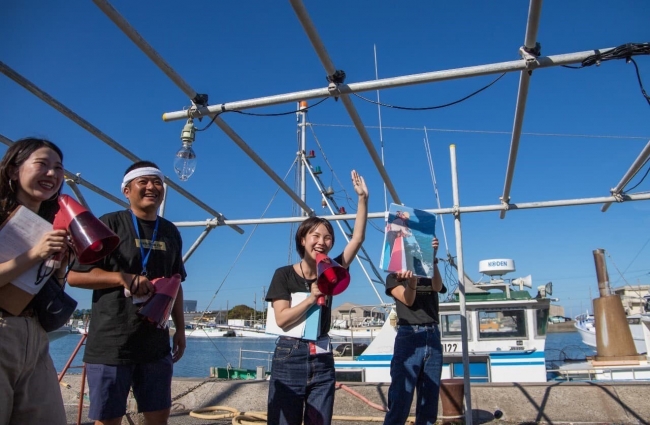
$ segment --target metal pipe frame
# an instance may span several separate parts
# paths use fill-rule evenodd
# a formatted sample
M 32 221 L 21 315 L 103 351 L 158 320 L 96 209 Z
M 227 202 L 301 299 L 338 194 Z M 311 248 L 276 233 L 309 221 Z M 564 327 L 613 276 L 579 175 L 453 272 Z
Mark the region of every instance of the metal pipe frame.
M 214 227 L 207 226 L 206 227 L 203 232 L 199 235 L 195 241 L 186 252 L 183 256 L 183 263 L 186 263 L 192 255 L 204 240 L 213 228 Z
M 64 169 L 64 177 L 70 186 L 70 182 L 74 182 L 74 184 L 83 186 L 111 201 L 112 201 L 125 208 L 129 208 L 129 204 L 102 189 L 91 183 L 82 178 L 81 178 L 80 174 L 75 174 L 69 171 Z M 1 134 L 0 135 L 0 142 L 6 145 L 6 146 L 10 146 L 16 142 Z M 75 194 L 78 193 L 72 189 Z
M 613 196 L 573 199 L 550 201 L 543 201 L 523 203 L 489 205 L 431 209 L 425 209 L 426 212 L 436 214 L 475 213 L 479 213 L 493 211 L 500 211 L 507 209 L 511 211 L 559 207 L 601 204 L 608 202 L 623 202 L 650 200 L 650 193 L 639 193 L 637 194 L 627 194 L 621 199 Z M 247 225 L 267 224 L 290 223 L 296 223 L 304 221 L 307 217 L 283 217 L 281 218 L 272 218 L 238 219 L 228 220 L 224 223 L 221 223 L 216 220 L 212 219 L 200 221 L 186 221 L 173 223 L 178 227 L 192 227 L 217 226 L 226 224 Z M 318 216 L 324 218 L 330 221 L 345 220 L 354 220 L 355 214 L 344 214 L 342 215 Z M 386 212 L 374 212 L 368 214 L 368 219 L 386 219 Z
M 214 119 L 214 123 L 240 147 L 270 178 L 295 202 L 303 209 L 307 216 L 312 216 L 316 213 L 301 199 L 299 195 L 294 192 L 256 153 L 225 121 L 218 116 Z
M 72 180 L 68 179 L 65 179 L 65 181 L 68 185 L 74 194 L 80 204 L 88 210 L 92 210 L 90 209 L 86 200 L 76 183 Z
M 368 133 L 352 101 L 348 95 L 344 94 L 340 96 L 342 102 L 374 163 L 395 203 L 400 204 L 402 203 L 391 181 Z M 305 7 L 301 0 L 290 0 L 290 3 L 294 10 L 322 64 L 326 71 L 327 75 L 333 75 L 336 69 Z
M 197 96 L 197 92 L 180 76 L 162 56 L 157 53 L 154 49 L 107 0 L 92 0 L 108 18 L 148 57 L 152 60 L 157 67 L 167 75 L 170 79 L 193 103 Z M 228 124 L 219 117 L 216 117 L 213 122 L 227 135 L 277 184 L 309 215 L 313 215 L 313 212 L 306 203 L 302 201 L 298 195 L 285 184 L 282 180 Z
M 503 203 L 508 203 L 510 199 L 511 184 L 513 179 L 525 112 L 530 80 L 532 74 L 532 70 L 521 70 L 512 134 L 503 193 L 500 199 Z M 523 59 L 528 63 L 534 63 L 536 57 L 528 53 L 535 49 L 538 29 L 541 12 L 542 0 L 531 0 L 529 10 L 527 26 L 524 45 L 520 50 Z M 504 220 L 507 210 L 502 210 L 499 217 Z
M 532 70 L 579 63 L 596 52 L 595 50 L 548 56 L 539 56 L 536 61 L 528 64 L 522 59 L 511 61 L 417 74 L 373 80 L 349 84 L 342 84 L 338 86 L 338 93 L 331 93 L 327 87 L 231 102 L 164 113 L 163 119 L 165 122 L 210 116 L 224 112 L 237 111 L 260 107 L 276 105 L 326 97 L 334 97 L 348 94 L 413 85 L 446 81 L 471 77 L 521 71 L 528 69 Z M 597 50 L 604 51 L 611 49 L 610 47 Z
M 58 101 L 35 85 L 1 61 L 0 62 L 0 72 L 4 74 L 40 99 L 89 132 L 115 150 L 133 162 L 139 161 L 140 158 L 111 138 L 89 122 Z M 223 215 L 206 204 L 167 177 L 165 175 L 165 182 L 180 194 L 204 210 L 220 220 L 226 219 Z M 243 233 L 243 229 L 230 225 L 236 232 Z
M 616 197 L 620 197 L 622 190 L 639 171 L 643 167 L 650 156 L 650 140 L 643 149 L 639 155 L 630 167 L 623 177 L 615 187 L 610 190 L 611 194 Z M 601 209 L 602 212 L 606 212 L 612 203 L 613 202 L 608 202 L 603 205 Z
M 469 371 L 468 336 L 468 327 L 466 306 L 464 270 L 464 261 L 462 245 L 461 215 L 459 209 L 460 204 L 459 193 L 456 154 L 456 149 L 454 143 L 450 147 L 450 154 L 452 185 L 452 191 L 453 195 L 456 248 L 458 272 L 459 307 L 461 322 L 461 335 L 462 357 L 464 372 L 465 415 L 465 424 L 472 425 L 471 391 Z

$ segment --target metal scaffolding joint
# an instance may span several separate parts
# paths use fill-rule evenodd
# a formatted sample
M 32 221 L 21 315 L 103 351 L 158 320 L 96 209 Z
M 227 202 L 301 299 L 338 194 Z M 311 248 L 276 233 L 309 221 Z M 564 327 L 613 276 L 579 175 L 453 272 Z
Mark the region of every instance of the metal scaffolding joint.
M 519 48 L 519 52 L 521 56 L 525 61 L 525 66 L 527 70 L 531 71 L 537 68 L 540 64 L 537 58 L 540 54 L 535 54 L 535 50 L 531 51 L 524 46 Z
M 506 201 L 503 197 L 500 197 L 500 202 L 503 207 L 504 212 L 505 211 L 509 210 L 510 205 L 509 202 L 510 198 L 508 197 Z
M 611 193 L 614 198 L 615 198 L 616 202 L 621 203 L 625 201 L 625 194 L 621 192 L 617 192 L 612 189 Z

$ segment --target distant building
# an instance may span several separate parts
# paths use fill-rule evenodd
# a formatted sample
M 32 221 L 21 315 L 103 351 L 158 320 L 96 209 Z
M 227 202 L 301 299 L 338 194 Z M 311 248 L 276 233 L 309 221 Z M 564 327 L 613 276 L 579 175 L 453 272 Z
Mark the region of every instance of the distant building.
M 183 310 L 185 313 L 190 312 L 195 312 L 197 308 L 197 300 L 183 300 Z
M 563 307 L 559 305 L 555 305 L 551 304 L 549 310 L 549 317 L 557 316 L 561 316 L 563 317 L 565 316 L 564 307 Z
M 354 327 L 358 326 L 365 321 L 370 320 L 382 321 L 385 320 L 385 312 L 383 308 L 363 306 L 347 302 L 346 302 L 336 308 L 332 309 L 331 316 L 333 322 L 340 323 L 344 323 L 348 326 Z
M 626 285 L 612 289 L 612 294 L 619 295 L 625 311 L 628 315 L 644 313 L 646 311 L 643 307 L 645 303 L 644 296 L 649 293 L 650 285 L 646 284 L 640 284 L 638 285 Z

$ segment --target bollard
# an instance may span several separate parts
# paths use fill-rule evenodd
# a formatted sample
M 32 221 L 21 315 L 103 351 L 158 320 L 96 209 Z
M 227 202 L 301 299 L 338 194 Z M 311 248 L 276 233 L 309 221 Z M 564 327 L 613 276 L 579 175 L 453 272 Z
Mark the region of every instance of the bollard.
M 451 420 L 456 419 L 462 419 L 464 416 L 463 412 L 464 388 L 464 383 L 463 379 L 441 379 L 440 394 L 442 405 L 442 416 L 439 416 L 443 423 L 447 423 Z
M 257 366 L 257 370 L 256 379 L 259 380 L 265 380 L 265 367 L 263 366 Z

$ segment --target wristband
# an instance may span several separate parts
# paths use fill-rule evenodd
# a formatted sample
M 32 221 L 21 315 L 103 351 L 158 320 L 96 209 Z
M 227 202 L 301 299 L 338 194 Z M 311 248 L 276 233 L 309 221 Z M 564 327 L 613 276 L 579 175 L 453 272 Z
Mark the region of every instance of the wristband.
M 438 264 L 439 261 L 438 258 L 434 258 L 433 262 L 434 264 Z

